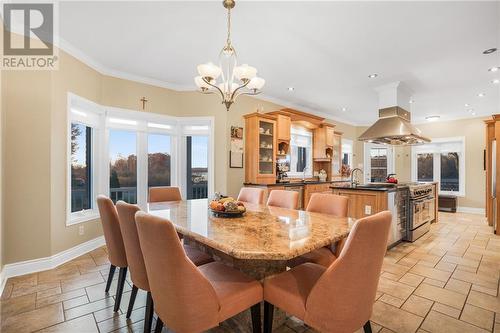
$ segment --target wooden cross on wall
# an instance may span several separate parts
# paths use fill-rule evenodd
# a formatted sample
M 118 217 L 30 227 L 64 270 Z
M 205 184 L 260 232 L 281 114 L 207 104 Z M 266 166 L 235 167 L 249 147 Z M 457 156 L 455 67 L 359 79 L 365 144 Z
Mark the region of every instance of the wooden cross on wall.
M 143 96 L 140 100 L 142 103 L 142 109 L 145 110 L 145 105 L 148 100 L 144 97 Z

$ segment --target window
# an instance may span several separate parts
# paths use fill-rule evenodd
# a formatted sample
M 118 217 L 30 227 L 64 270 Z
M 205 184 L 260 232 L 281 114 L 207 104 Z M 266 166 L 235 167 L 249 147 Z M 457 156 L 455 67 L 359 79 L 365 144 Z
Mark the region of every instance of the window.
M 186 136 L 186 152 L 187 160 L 186 167 L 187 165 L 186 174 L 187 175 L 186 182 L 187 185 L 186 190 L 186 195 L 187 199 L 196 199 L 207 198 L 208 182 L 208 142 L 209 144 L 208 136 Z
M 171 186 L 171 143 L 170 136 L 158 134 L 149 134 L 148 139 L 148 187 L 165 186 Z
M 426 182 L 434 181 L 439 182 L 440 193 L 447 194 L 452 194 L 461 196 L 465 196 L 465 162 L 463 157 L 465 152 L 465 138 L 451 138 L 433 139 L 431 143 L 413 147 L 412 152 L 412 174 L 414 180 Z
M 312 177 L 312 132 L 304 128 L 292 126 L 291 131 L 290 151 L 286 159 L 290 166 L 290 172 L 288 172 L 288 177 L 301 177 L 305 174 L 306 177 Z
M 71 123 L 71 213 L 92 209 L 92 160 L 91 156 L 92 144 L 92 128 L 83 124 L 75 122 L 76 123 Z
M 366 177 L 364 182 L 385 182 L 388 175 L 394 172 L 394 148 L 390 146 L 378 144 L 368 143 L 364 143 L 364 165 Z
M 110 197 L 115 204 L 119 200 L 134 204 L 137 204 L 137 172 L 136 133 L 127 131 L 111 129 L 109 132 L 109 143 L 110 173 L 109 177 Z
M 342 165 L 345 165 L 352 169 L 353 147 L 353 141 L 348 139 L 342 139 L 341 149 L 342 155 Z

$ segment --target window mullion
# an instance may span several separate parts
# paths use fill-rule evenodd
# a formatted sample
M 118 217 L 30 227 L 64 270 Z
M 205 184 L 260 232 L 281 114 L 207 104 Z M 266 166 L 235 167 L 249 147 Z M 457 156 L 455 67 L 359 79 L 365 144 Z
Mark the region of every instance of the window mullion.
M 146 209 L 147 205 L 148 191 L 148 149 L 147 134 L 140 130 L 137 134 L 137 203 L 142 209 Z

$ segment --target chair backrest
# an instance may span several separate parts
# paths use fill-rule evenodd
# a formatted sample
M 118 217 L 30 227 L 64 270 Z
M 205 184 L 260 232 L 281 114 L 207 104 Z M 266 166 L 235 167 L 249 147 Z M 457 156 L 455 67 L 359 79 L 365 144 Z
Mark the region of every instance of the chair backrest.
M 126 253 L 120 228 L 118 215 L 115 206 L 110 198 L 103 195 L 98 195 L 97 202 L 104 235 L 109 256 L 109 260 L 111 264 L 117 267 L 127 267 Z
M 135 219 L 135 213 L 141 209 L 137 205 L 129 204 L 123 201 L 118 201 L 116 204 L 116 209 L 119 217 L 120 227 L 125 248 L 126 255 L 133 284 L 143 290 L 150 291 L 146 270 L 137 230 Z
M 333 215 L 337 217 L 347 217 L 348 207 L 348 198 L 345 196 L 336 195 L 327 193 L 313 193 L 310 198 L 309 202 L 307 206 L 306 211 L 310 212 L 314 212 Z
M 307 298 L 305 322 L 318 330 L 323 331 L 354 332 L 365 324 L 371 316 L 384 256 L 386 252 L 388 236 L 392 215 L 388 210 L 362 219 L 355 223 L 348 237 L 344 248 L 340 255 L 323 274 L 313 288 Z
M 243 187 L 240 191 L 237 200 L 239 201 L 251 203 L 256 204 L 264 204 L 264 190 L 259 188 Z
M 200 332 L 218 325 L 219 302 L 215 291 L 210 283 L 188 258 L 172 223 L 168 220 L 139 211 L 135 217 L 149 282 L 155 306 L 155 311 L 166 325 L 175 332 Z
M 267 203 L 268 206 L 272 206 L 285 208 L 290 209 L 298 209 L 298 202 L 299 196 L 298 192 L 294 191 L 278 190 L 272 190 L 269 195 Z
M 154 202 L 175 201 L 181 201 L 182 199 L 180 191 L 178 187 L 151 187 L 149 190 L 149 202 Z

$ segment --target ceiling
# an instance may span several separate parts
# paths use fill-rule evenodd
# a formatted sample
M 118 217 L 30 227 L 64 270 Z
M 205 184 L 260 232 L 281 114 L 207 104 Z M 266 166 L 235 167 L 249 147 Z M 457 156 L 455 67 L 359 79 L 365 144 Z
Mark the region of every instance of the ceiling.
M 477 117 L 500 112 L 500 84 L 492 85 L 491 80 L 500 77 L 500 71 L 492 73 L 486 69 L 500 65 L 500 50 L 489 55 L 481 54 L 486 49 L 500 46 L 500 2 L 311 2 L 307 1 L 277 2 L 238 1 L 231 17 L 233 21 L 232 39 L 239 56 L 239 62 L 257 67 L 260 76 L 266 79 L 263 98 L 359 125 L 370 124 L 377 119 L 378 99 L 374 87 L 400 80 L 413 91 L 411 110 L 414 122 L 423 122 L 426 116 L 440 115 L 442 120 L 472 117 L 466 109 L 473 108 Z M 225 40 L 226 13 L 220 1 L 186 2 L 114 2 L 60 2 L 59 31 L 62 45 L 109 72 L 142 79 L 176 89 L 193 90 L 197 64 L 216 60 Z M 370 73 L 379 73 L 376 79 L 367 78 Z M 480 92 L 486 93 L 486 97 L 477 97 Z M 287 87 L 295 87 L 291 93 Z

